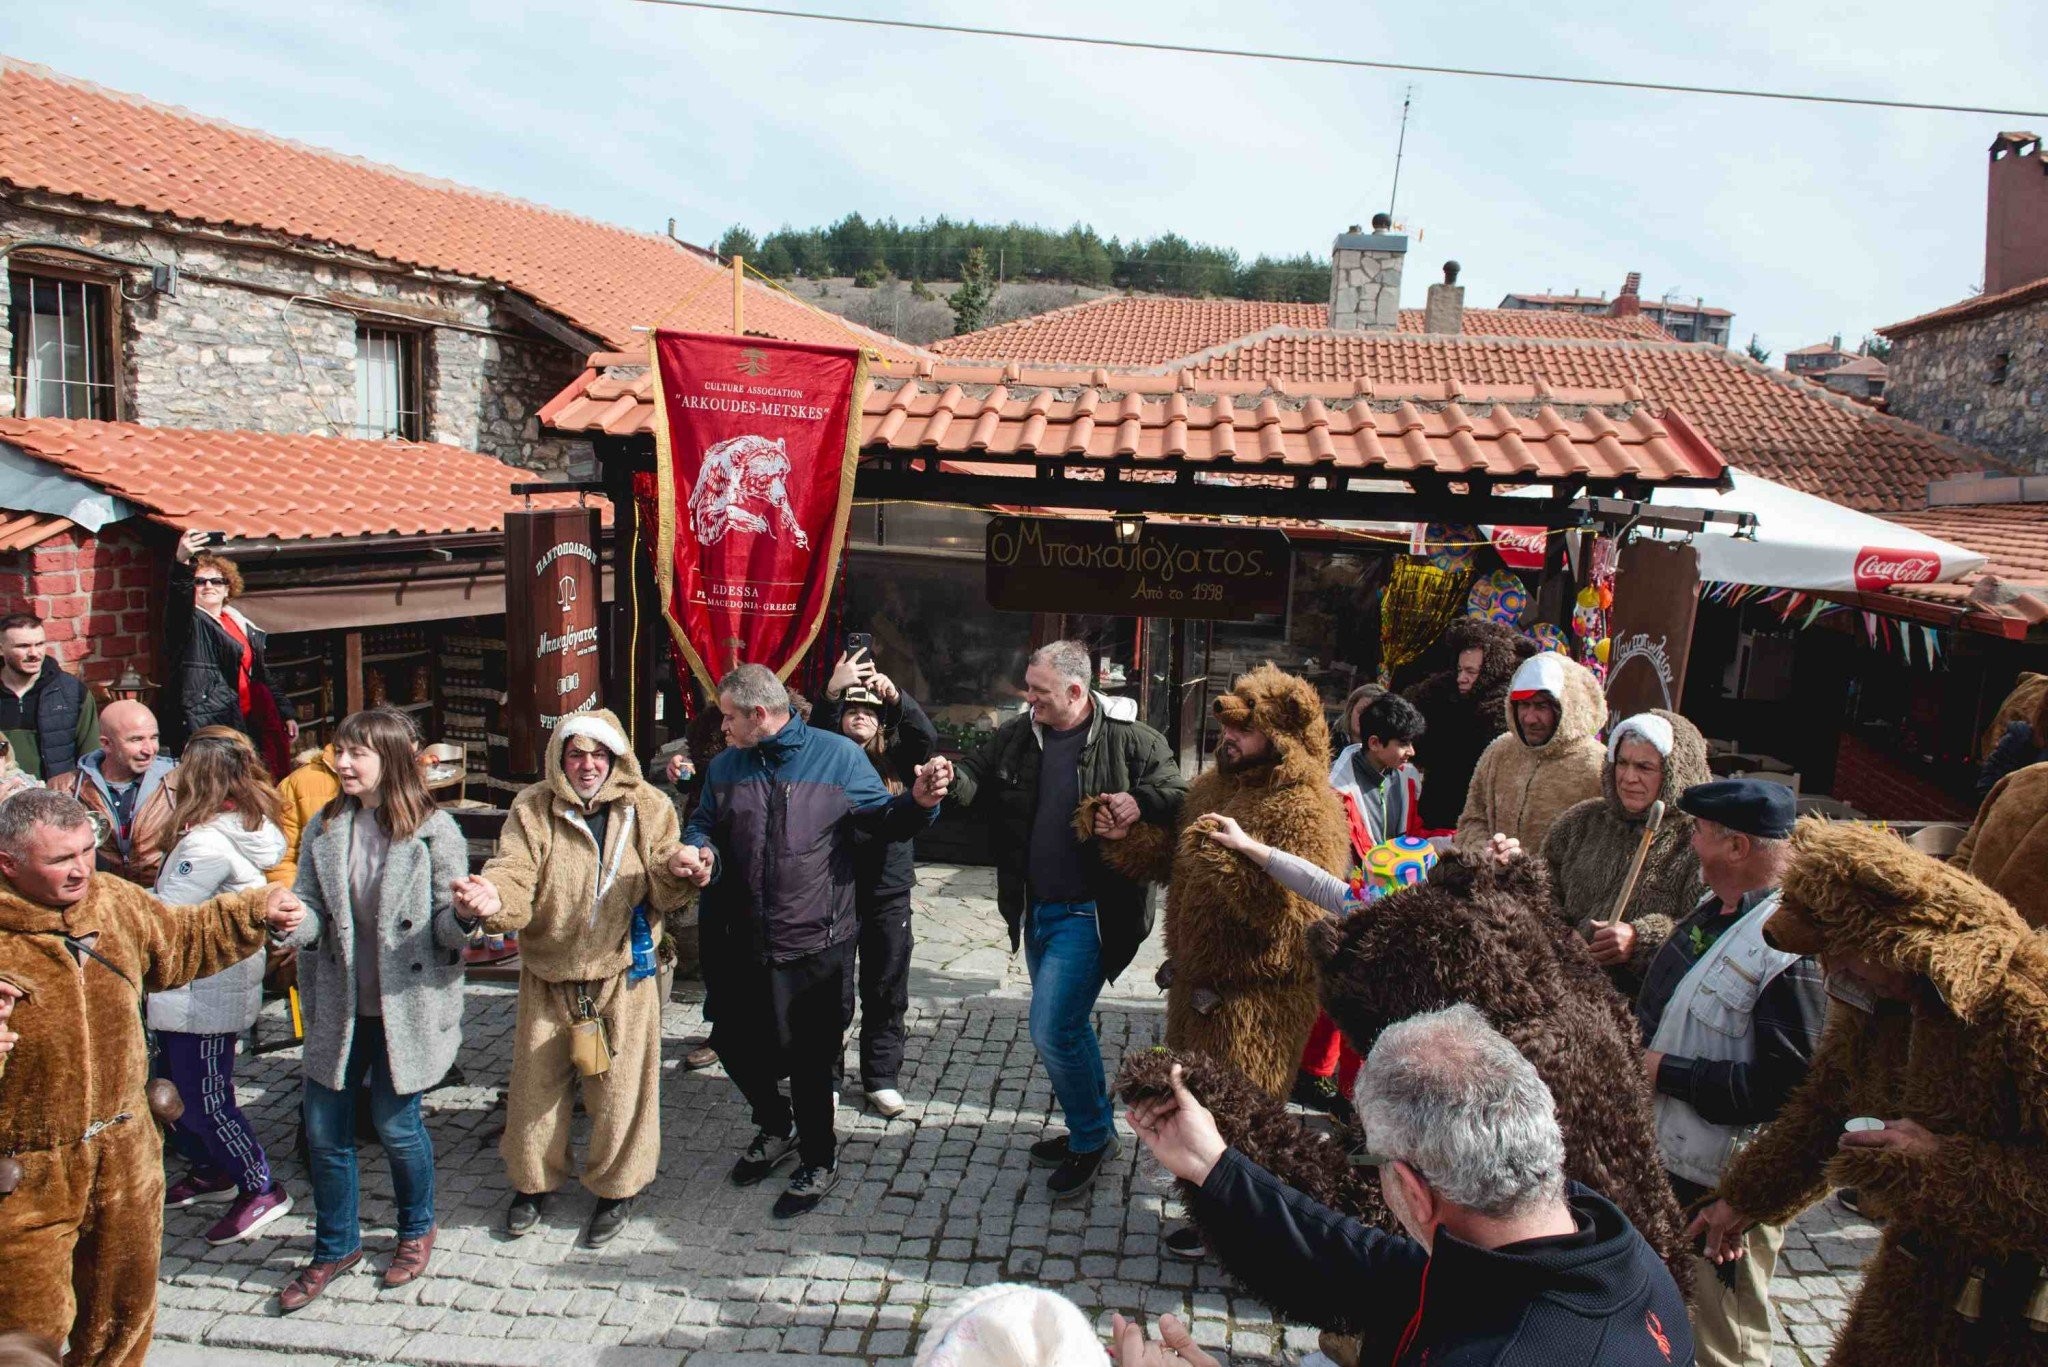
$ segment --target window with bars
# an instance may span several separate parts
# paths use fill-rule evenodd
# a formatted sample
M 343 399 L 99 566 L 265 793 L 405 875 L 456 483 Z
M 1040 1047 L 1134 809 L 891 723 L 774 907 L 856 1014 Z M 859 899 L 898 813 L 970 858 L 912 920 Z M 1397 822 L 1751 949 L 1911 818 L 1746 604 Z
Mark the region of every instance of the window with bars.
M 116 407 L 110 291 L 106 285 L 60 277 L 10 272 L 9 321 L 12 343 L 10 370 L 16 415 L 24 417 L 114 420 Z
M 368 439 L 423 440 L 424 427 L 420 392 L 419 335 L 408 330 L 359 325 L 357 335 L 355 435 Z

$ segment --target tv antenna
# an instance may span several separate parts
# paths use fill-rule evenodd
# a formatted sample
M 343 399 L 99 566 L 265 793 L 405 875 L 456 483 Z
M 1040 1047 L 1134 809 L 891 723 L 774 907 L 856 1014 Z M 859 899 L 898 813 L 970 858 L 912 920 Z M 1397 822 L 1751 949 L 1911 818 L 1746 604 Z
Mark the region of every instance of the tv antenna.
M 1405 87 L 1392 185 L 1387 213 L 1391 220 L 1394 215 L 1394 207 L 1398 192 L 1399 177 L 1405 146 L 1405 131 L 1409 116 L 1412 101 L 1413 85 Z

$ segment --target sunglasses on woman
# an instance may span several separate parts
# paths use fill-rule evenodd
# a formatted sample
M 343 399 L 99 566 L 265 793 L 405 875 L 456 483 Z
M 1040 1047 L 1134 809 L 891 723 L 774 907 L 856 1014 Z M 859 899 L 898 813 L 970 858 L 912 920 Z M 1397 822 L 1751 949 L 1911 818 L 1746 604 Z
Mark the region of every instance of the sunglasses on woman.
M 224 577 L 214 576 L 195 576 L 193 582 L 196 587 L 224 586 L 228 583 Z

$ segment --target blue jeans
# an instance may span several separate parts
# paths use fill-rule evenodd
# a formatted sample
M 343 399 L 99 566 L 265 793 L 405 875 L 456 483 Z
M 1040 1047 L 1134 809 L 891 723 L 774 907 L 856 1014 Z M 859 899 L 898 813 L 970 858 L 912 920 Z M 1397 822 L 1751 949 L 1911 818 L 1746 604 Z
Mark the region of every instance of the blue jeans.
M 1068 1125 L 1070 1151 L 1089 1154 L 1105 1147 L 1113 1137 L 1114 1114 L 1108 1095 L 1100 1047 L 1091 1018 L 1102 984 L 1102 957 L 1094 902 L 1033 902 L 1030 907 L 1024 937 L 1028 972 L 1032 983 L 1029 1024 L 1032 1042 L 1048 1074 Z
M 314 1262 L 337 1262 L 360 1249 L 360 1194 L 355 1132 L 356 1091 L 367 1076 L 372 1120 L 392 1171 L 400 1239 L 422 1238 L 435 1226 L 435 1177 L 432 1144 L 423 1121 L 420 1094 L 398 1095 L 392 1089 L 383 1021 L 377 1017 L 357 1017 L 341 1091 L 331 1090 L 309 1079 L 305 1080 L 303 1109 L 315 1210 Z

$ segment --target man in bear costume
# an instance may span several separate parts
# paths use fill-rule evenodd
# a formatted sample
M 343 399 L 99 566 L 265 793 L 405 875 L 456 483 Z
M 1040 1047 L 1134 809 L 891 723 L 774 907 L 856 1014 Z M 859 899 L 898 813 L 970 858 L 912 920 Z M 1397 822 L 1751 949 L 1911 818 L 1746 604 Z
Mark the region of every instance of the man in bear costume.
M 1268 664 L 1241 676 L 1212 706 L 1223 729 L 1214 765 L 1192 782 L 1174 829 L 1145 824 L 1095 828 L 1103 837 L 1102 860 L 1130 878 L 1168 883 L 1164 944 L 1171 968 L 1166 1037 L 1169 1045 L 1231 1063 L 1276 1099 L 1287 1095 L 1318 1010 L 1315 964 L 1308 943 L 1308 929 L 1325 917 L 1318 907 L 1270 880 L 1257 866 L 1210 841 L 1196 823 L 1203 813 L 1230 815 L 1252 838 L 1336 872 L 1342 869 L 1349 843 L 1347 823 L 1328 783 L 1330 740 L 1320 698 L 1311 685 Z
M 1681 1236 L 1683 1218 L 1662 1169 L 1634 1018 L 1573 930 L 1553 912 L 1540 861 L 1517 860 L 1505 867 L 1452 855 L 1439 862 L 1427 882 L 1398 891 L 1314 937 L 1322 954 L 1322 1003 L 1356 1049 L 1367 1053 L 1382 1030 L 1398 1021 L 1462 1001 L 1474 1006 L 1529 1059 L 1553 1095 L 1566 1149 L 1566 1176 L 1612 1199 L 1660 1256 L 1683 1291 L 1691 1286 L 1691 1256 Z M 1306 1129 L 1274 1101 L 1210 1060 L 1162 1050 L 1128 1055 L 1117 1089 L 1127 1103 L 1166 1093 L 1170 1065 L 1181 1062 L 1188 1090 L 1215 1114 L 1225 1140 L 1289 1185 L 1338 1210 L 1378 1224 L 1388 1221 L 1372 1171 L 1351 1169 L 1343 1156 L 1355 1134 L 1338 1141 Z M 1259 1266 L 1226 1266 L 1232 1277 L 1287 1317 L 1343 1333 L 1356 1328 Z
M 1869 1367 L 1947 1364 L 2012 1367 L 2048 1359 L 2048 942 L 1991 889 L 1874 828 L 1807 822 L 1798 828 L 1779 908 L 1763 928 L 1766 939 L 1787 952 L 1817 955 L 1828 968 L 1834 1005 L 1810 1072 L 1776 1119 L 1725 1170 L 1716 1201 L 1697 1221 L 1715 1258 L 1730 1256 L 1749 1221 L 1783 1223 L 1836 1187 L 1854 1187 L 1863 1210 L 1884 1220 L 1883 1236 L 1829 1362 Z

